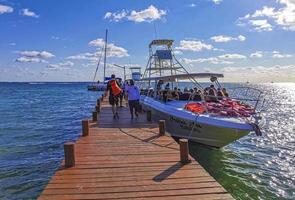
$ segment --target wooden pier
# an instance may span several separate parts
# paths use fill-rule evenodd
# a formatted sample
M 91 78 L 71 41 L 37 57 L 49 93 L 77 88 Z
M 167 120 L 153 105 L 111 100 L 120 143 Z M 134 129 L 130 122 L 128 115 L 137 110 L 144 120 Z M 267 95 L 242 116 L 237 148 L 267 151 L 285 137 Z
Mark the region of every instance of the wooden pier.
M 66 158 L 61 167 L 55 174 L 38 199 L 48 199 L 145 199 L 170 200 L 175 199 L 179 200 L 183 199 L 187 200 L 196 199 L 200 200 L 219 199 L 233 199 L 230 194 L 205 171 L 193 158 L 189 163 L 186 156 L 187 144 L 185 140 L 180 142 L 181 146 L 170 137 L 162 135 L 165 130 L 165 126 L 164 122 L 157 123 L 148 121 L 146 113 L 140 114 L 139 118 L 131 120 L 128 108 L 124 107 L 119 109 L 120 120 L 114 120 L 111 113 L 111 108 L 106 101 L 102 101 L 98 100 L 93 115 L 93 120 L 89 122 L 87 119 L 83 121 L 83 135 L 75 144 L 69 143 L 65 145 Z

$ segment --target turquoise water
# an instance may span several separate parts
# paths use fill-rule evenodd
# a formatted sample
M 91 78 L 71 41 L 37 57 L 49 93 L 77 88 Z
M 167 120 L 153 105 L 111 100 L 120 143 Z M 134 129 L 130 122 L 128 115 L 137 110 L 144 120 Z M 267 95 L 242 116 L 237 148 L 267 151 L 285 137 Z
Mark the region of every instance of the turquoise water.
M 87 84 L 17 84 L 13 83 L 9 84 L 0 83 L 0 182 L 0 199 L 35 199 L 58 167 L 60 162 L 63 157 L 63 143 L 66 141 L 75 141 L 81 131 L 81 118 L 89 117 L 99 93 L 92 93 L 85 90 Z
M 87 83 L 44 83 L 37 84 L 17 83 L 0 83 L 0 199 L 36 199 L 58 167 L 63 157 L 63 142 L 68 141 L 75 141 L 81 131 L 81 119 L 90 117 L 96 100 L 100 94 L 95 92 L 88 92 L 86 89 Z M 258 137 L 252 134 L 220 150 L 210 149 L 191 143 L 190 148 L 191 154 L 237 199 L 295 199 L 295 136 L 294 132 L 295 118 L 295 83 L 288 84 L 259 84 L 250 86 L 262 89 L 267 94 L 268 104 L 264 115 L 267 120 L 262 137 Z M 225 84 L 229 87 L 234 84 Z

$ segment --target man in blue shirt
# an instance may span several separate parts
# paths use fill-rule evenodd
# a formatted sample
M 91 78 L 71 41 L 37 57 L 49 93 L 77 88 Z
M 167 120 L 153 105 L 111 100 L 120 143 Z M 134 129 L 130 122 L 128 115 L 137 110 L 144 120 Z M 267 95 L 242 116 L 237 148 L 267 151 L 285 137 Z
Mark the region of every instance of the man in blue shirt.
M 132 80 L 130 80 L 130 85 L 125 88 L 126 91 L 128 96 L 128 102 L 130 110 L 131 118 L 132 120 L 134 116 L 133 113 L 135 110 L 135 116 L 138 117 L 138 111 L 140 95 L 139 89 L 138 87 L 134 85 L 134 81 Z

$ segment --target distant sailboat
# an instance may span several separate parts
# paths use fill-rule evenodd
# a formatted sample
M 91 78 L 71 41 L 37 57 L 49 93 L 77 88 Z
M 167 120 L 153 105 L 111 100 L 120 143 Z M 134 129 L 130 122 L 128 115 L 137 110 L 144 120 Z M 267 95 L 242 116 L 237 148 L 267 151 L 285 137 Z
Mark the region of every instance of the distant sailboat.
M 105 75 L 106 65 L 107 49 L 107 42 L 108 30 L 106 30 L 105 40 L 105 44 L 104 47 L 101 52 L 96 69 L 93 80 L 92 84 L 88 85 L 87 88 L 90 91 L 105 91 L 107 87 L 107 84 L 106 79 L 107 79 Z M 104 67 L 103 82 L 95 81 L 99 65 L 102 57 L 103 52 L 104 50 Z

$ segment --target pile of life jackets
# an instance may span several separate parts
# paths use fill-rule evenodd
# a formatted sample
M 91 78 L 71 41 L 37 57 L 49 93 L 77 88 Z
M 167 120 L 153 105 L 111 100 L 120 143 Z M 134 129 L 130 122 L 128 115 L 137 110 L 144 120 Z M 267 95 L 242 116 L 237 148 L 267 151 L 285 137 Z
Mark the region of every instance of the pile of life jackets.
M 255 114 L 255 110 L 248 105 L 235 100 L 229 99 L 223 99 L 225 100 L 221 100 L 218 102 L 195 102 L 186 104 L 184 108 L 194 113 L 201 114 L 205 113 L 206 111 L 210 114 L 219 115 L 217 116 L 237 117 L 249 117 L 254 114 Z
M 202 103 L 197 103 L 193 102 L 195 103 L 187 103 L 184 108 L 187 110 L 188 110 L 194 113 L 201 114 L 205 113 L 206 111 L 206 110 Z

